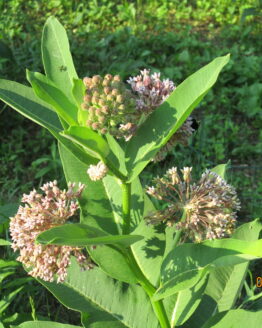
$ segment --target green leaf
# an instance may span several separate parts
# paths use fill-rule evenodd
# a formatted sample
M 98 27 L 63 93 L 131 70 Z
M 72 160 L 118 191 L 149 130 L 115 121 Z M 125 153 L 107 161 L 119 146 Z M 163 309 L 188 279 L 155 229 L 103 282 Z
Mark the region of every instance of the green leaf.
M 34 93 L 33 89 L 12 81 L 2 80 L 0 78 L 0 99 L 2 100 L 21 114 L 26 117 L 30 119 L 36 123 L 48 129 L 50 133 L 64 145 L 73 155 L 86 164 L 96 164 L 97 160 L 91 158 L 79 147 L 75 145 L 70 141 L 59 135 L 59 131 L 61 131 L 62 127 L 57 115 L 48 104 L 37 97 Z
M 71 140 L 77 144 L 81 146 L 87 151 L 89 155 L 99 159 L 103 160 L 107 157 L 110 152 L 108 145 L 102 136 L 87 127 L 73 126 L 72 126 L 67 130 L 62 132 L 61 135 Z
M 205 293 L 211 297 L 216 301 L 218 310 L 220 312 L 225 311 L 231 309 L 234 305 L 238 297 L 243 285 L 248 267 L 249 266 L 249 262 L 243 263 L 233 266 L 225 266 L 218 268 L 214 269 L 210 274 L 208 284 Z M 249 241 L 257 240 L 262 229 L 262 224 L 258 219 L 253 221 L 242 225 L 233 233 L 233 238 Z
M 83 110 L 81 105 L 83 104 L 85 92 L 86 90 L 83 80 L 79 79 L 73 79 L 73 85 L 72 92 L 74 99 L 78 106 L 78 123 L 82 126 L 86 126 L 86 122 L 88 118 L 88 111 L 84 110 Z
M 89 311 L 88 313 L 81 312 L 81 322 L 83 326 L 83 327 L 88 328 L 100 328 L 98 327 L 107 328 L 123 328 L 127 327 L 107 313 L 103 311 L 99 310 L 96 306 L 93 311 Z
M 37 237 L 36 241 L 39 243 L 48 245 L 49 244 L 76 246 L 98 245 L 109 244 L 115 244 L 127 247 L 143 238 L 142 236 L 134 235 L 107 235 L 102 231 L 94 227 L 83 224 L 65 224 L 60 226 L 52 228 L 41 233 Z
M 227 312 L 222 312 L 217 314 L 213 317 L 208 320 L 208 322 L 201 328 L 238 328 L 240 327 L 257 328 L 261 326 L 262 318 L 262 311 L 253 312 L 239 309 L 235 310 L 231 310 Z
M 77 117 L 78 109 L 76 105 L 50 80 L 45 76 L 40 73 L 36 72 L 31 72 L 27 70 L 26 74 L 28 80 L 32 86 L 37 96 L 42 100 L 50 104 L 60 117 L 66 121 L 70 125 L 77 125 Z
M 257 241 L 247 241 L 229 238 L 231 239 L 222 239 L 207 241 L 197 244 L 187 244 L 179 245 L 168 253 L 163 262 L 161 270 L 161 277 L 164 284 L 159 288 L 155 294 L 154 299 L 157 300 L 191 287 L 202 278 L 202 276 L 215 267 L 239 264 L 254 259 L 262 257 L 262 239 Z
M 67 324 L 54 322 L 46 321 L 29 321 L 23 323 L 18 326 L 14 326 L 12 327 L 21 328 L 78 328 L 76 327 L 80 328 L 80 326 L 78 326 Z
M 229 61 L 229 55 L 223 57 L 219 57 L 190 76 L 176 88 L 164 103 L 151 114 L 145 122 L 141 125 L 136 134 L 129 142 L 126 149 L 127 169 L 130 173 L 129 178 L 131 182 L 144 168 L 155 155 L 159 149 L 163 146 L 185 121 L 192 111 L 200 102 L 216 81 L 219 74 L 222 69 Z
M 144 236 L 143 240 L 139 241 L 131 246 L 133 254 L 141 270 L 145 276 L 154 286 L 158 286 L 160 275 L 160 269 L 163 258 L 165 247 L 165 235 L 159 226 L 157 227 L 153 225 L 147 225 L 143 219 L 138 226 L 132 233 L 138 234 Z M 155 210 L 154 206 L 148 197 L 144 195 L 145 202 L 144 215 L 145 217 L 150 212 Z
M 108 246 L 104 245 L 102 246 L 98 246 L 94 248 L 89 248 L 89 253 L 94 262 L 98 264 L 101 269 L 111 277 L 120 281 L 128 283 L 133 284 L 137 283 L 137 278 L 133 272 L 128 262 L 127 263 L 127 258 L 123 252 L 115 248 Z
M 3 239 L 0 239 L 0 246 L 4 246 L 11 245 L 11 242 L 8 241 Z
M 164 304 L 171 326 L 171 328 L 182 325 L 183 323 L 187 321 L 189 317 L 193 314 L 196 309 L 201 301 L 202 296 L 206 287 L 207 281 L 207 277 L 202 278 L 195 286 L 189 289 L 184 290 L 171 297 L 164 299 Z
M 230 160 L 228 163 L 224 164 L 217 165 L 217 166 L 211 169 L 211 171 L 212 171 L 219 175 L 221 178 L 226 179 L 226 172 L 228 169 L 230 165 Z
M 149 299 L 141 287 L 136 285 L 129 285 L 114 280 L 106 275 L 98 268 L 87 271 L 81 271 L 79 267 L 73 259 L 72 264 L 68 270 L 68 275 L 64 283 L 52 283 L 40 281 L 62 304 L 69 308 L 78 311 L 88 313 L 91 306 L 91 317 L 94 306 L 95 306 L 106 312 L 114 318 L 121 322 L 125 326 L 131 328 L 159 328 L 158 322 L 151 306 Z
M 86 186 L 83 192 L 79 201 L 81 210 L 81 223 L 87 224 L 100 229 L 108 233 L 113 235 L 118 233 L 118 229 L 112 213 L 111 206 L 109 201 L 102 181 L 101 180 L 95 182 L 91 180 L 86 172 L 88 164 L 85 165 L 72 155 L 63 145 L 59 144 L 59 151 L 66 179 L 68 182 L 70 181 L 78 183 L 82 183 Z M 87 155 L 90 160 L 90 165 L 92 158 Z
M 127 172 L 125 164 L 125 153 L 121 146 L 119 144 L 114 137 L 109 134 L 106 134 L 106 138 L 111 151 L 109 155 L 109 158 L 110 160 L 114 165 L 123 175 L 127 175 Z
M 57 131 L 61 130 L 61 124 L 58 119 L 57 115 L 47 103 L 39 99 L 34 93 L 33 89 L 29 87 L 23 85 L 16 82 L 0 79 L 0 99 L 16 110 L 21 114 L 30 119 L 36 123 L 50 130 Z
M 0 307 L 0 314 L 4 312 L 11 303 L 14 300 L 18 293 L 20 293 L 25 286 L 22 286 L 17 289 L 13 290 L 7 294 L 6 295 L 1 292 Z
M 69 90 L 72 90 L 73 84 L 73 80 L 78 78 L 77 74 L 75 70 L 72 58 L 70 51 L 69 44 L 66 32 L 64 28 L 55 17 L 51 16 L 46 22 L 43 30 L 42 39 L 42 57 L 45 71 L 46 75 L 58 88 L 62 90 L 64 94 L 68 95 L 70 98 Z

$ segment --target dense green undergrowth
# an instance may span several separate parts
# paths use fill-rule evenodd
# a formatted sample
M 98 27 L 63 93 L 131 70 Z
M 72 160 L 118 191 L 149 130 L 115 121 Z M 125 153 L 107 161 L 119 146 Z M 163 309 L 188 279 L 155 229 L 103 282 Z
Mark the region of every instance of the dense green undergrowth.
M 76 68 L 80 76 L 89 76 L 108 73 L 119 74 L 126 79 L 131 75 L 136 75 L 141 68 L 149 68 L 154 71 L 160 71 L 163 76 L 172 79 L 177 85 L 193 72 L 216 57 L 231 52 L 231 60 L 220 76 L 216 86 L 194 112 L 194 116 L 199 123 L 199 128 L 191 140 L 189 146 L 168 156 L 162 164 L 150 164 L 143 176 L 143 184 L 149 184 L 153 175 L 162 174 L 170 166 L 182 167 L 194 164 L 197 173 L 208 167 L 231 159 L 230 179 L 237 189 L 242 201 L 240 220 L 245 221 L 260 215 L 262 188 L 261 175 L 262 135 L 261 128 L 262 120 L 261 101 L 262 97 L 261 58 L 262 42 L 260 26 L 261 6 L 259 1 L 226 0 L 212 1 L 138 1 L 78 1 L 68 0 L 36 1 L 0 0 L 0 77 L 25 83 L 25 68 L 42 72 L 41 61 L 39 49 L 42 26 L 48 16 L 56 15 L 67 29 Z M 54 141 L 47 133 L 0 102 L 0 128 L 1 132 L 0 157 L 0 205 L 18 202 L 21 194 L 39 186 L 45 181 L 57 179 L 62 187 L 64 183 L 61 172 L 61 166 Z M 24 312 L 36 312 L 55 320 L 54 305 L 49 303 L 54 301 L 46 296 L 46 292 L 30 282 L 22 295 L 39 301 L 27 306 Z M 15 296 L 10 300 L 10 313 L 21 312 L 18 298 L 14 301 Z M 11 253 L 1 249 L 0 257 L 9 258 Z M 1 225 L 5 218 L 0 215 L 0 233 L 4 236 L 5 230 Z M 70 320 L 65 313 L 65 322 L 77 323 L 78 318 Z M 16 268 L 15 274 L 21 274 L 21 268 Z

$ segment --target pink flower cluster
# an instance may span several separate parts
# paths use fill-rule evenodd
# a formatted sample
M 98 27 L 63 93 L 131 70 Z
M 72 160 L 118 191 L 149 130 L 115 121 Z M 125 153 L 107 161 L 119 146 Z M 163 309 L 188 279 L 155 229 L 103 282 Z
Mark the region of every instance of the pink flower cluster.
M 133 92 L 137 94 L 138 97 L 137 102 L 137 108 L 144 112 L 150 112 L 154 109 L 160 106 L 164 101 L 171 93 L 175 88 L 174 83 L 168 79 L 160 80 L 160 73 L 154 73 L 150 75 L 150 70 L 145 69 L 140 71 L 142 74 L 135 77 L 130 77 L 127 81 L 130 85 Z
M 23 195 L 22 201 L 25 205 L 19 207 L 17 214 L 11 218 L 10 225 L 10 231 L 13 243 L 12 248 L 20 251 L 20 256 L 16 259 L 23 263 L 25 267 L 30 269 L 29 275 L 40 278 L 46 281 L 53 281 L 56 274 L 57 276 L 57 282 L 63 282 L 67 274 L 66 270 L 70 263 L 70 254 L 76 256 L 78 262 L 83 268 L 88 269 L 92 267 L 90 262 L 78 247 L 50 245 L 45 245 L 35 244 L 35 240 L 40 233 L 54 227 L 64 224 L 69 218 L 75 214 L 78 208 L 77 200 L 80 196 L 85 186 L 80 183 L 78 189 L 74 191 L 75 184 L 69 183 L 68 190 L 60 190 L 57 186 L 57 182 L 53 181 L 45 184 L 41 188 L 45 194 L 37 193 L 35 189 L 27 195 Z

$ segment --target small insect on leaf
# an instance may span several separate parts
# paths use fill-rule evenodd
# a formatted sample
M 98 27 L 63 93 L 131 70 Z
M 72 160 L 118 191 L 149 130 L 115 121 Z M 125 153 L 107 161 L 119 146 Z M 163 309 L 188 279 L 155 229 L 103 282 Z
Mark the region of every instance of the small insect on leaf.
M 67 71 L 67 67 L 63 65 L 61 65 L 60 67 L 59 65 L 59 69 L 62 73 L 62 71 Z

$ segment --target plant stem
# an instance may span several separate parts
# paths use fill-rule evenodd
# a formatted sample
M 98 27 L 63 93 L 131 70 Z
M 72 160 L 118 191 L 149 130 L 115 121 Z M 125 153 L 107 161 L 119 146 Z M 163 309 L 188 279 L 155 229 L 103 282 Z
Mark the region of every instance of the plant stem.
M 174 240 L 173 241 L 171 245 L 172 245 L 171 248 L 172 249 L 174 249 L 177 245 L 179 242 L 183 229 L 179 229 L 181 230 L 178 230 L 175 234 Z M 185 221 L 186 217 L 186 211 L 184 208 L 183 212 L 180 222 L 181 222 Z
M 123 223 L 123 234 L 129 234 L 130 232 L 130 219 L 131 201 L 131 183 L 126 183 L 122 181 L 122 205 Z
M 154 311 L 157 317 L 162 328 L 171 328 L 163 305 L 162 301 L 153 301 L 152 298 L 156 290 L 154 286 L 148 281 L 139 267 L 136 261 L 132 252 L 131 248 L 130 248 L 123 252 L 127 258 L 129 262 L 130 266 L 134 272 L 138 280 L 138 281 L 149 297 Z M 130 219 L 131 201 L 131 183 L 127 183 L 122 180 L 121 182 L 122 190 L 122 204 L 123 226 L 123 234 L 130 234 L 130 223 L 131 217 Z
M 137 277 L 140 284 L 147 294 L 149 296 L 151 304 L 156 315 L 159 321 L 161 328 L 170 328 L 170 326 L 166 313 L 165 309 L 163 305 L 162 301 L 153 301 L 152 298 L 156 290 L 154 286 L 148 281 L 139 267 L 136 261 L 132 252 L 131 248 L 130 247 L 127 251 L 127 257 L 129 261 L 130 265 Z

